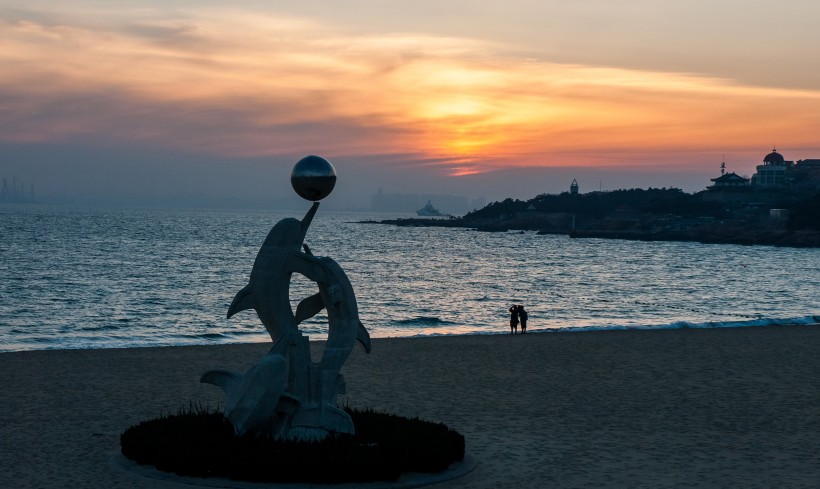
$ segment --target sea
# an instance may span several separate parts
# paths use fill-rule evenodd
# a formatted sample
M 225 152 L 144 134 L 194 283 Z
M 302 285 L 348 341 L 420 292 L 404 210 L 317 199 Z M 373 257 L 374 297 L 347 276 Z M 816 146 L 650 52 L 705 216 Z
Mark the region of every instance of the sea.
M 820 322 L 820 249 L 569 238 L 564 235 L 538 235 L 532 232 L 487 233 L 468 229 L 436 227 L 399 227 L 376 222 L 411 215 L 327 212 L 320 207 L 305 240 L 314 255 L 331 257 L 344 269 L 355 290 L 361 320 L 373 338 L 426 336 L 509 334 L 509 306 L 522 303 L 529 313 L 529 332 L 683 328 L 720 328 Z M 247 284 L 257 251 L 272 226 L 285 217 L 302 218 L 310 206 L 301 211 L 174 209 L 99 207 L 35 204 L 0 205 L 0 352 L 53 349 L 85 349 L 262 342 L 272 341 L 252 309 L 226 319 L 226 312 L 236 293 Z M 316 284 L 295 273 L 290 290 L 292 307 L 317 291 Z M 312 339 L 327 338 L 327 318 L 321 313 L 299 326 Z

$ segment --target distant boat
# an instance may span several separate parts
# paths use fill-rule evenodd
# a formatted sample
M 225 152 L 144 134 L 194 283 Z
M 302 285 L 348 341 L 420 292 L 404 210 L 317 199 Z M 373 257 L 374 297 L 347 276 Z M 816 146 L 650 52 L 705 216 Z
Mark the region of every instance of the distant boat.
M 431 202 L 428 200 L 427 204 L 416 212 L 418 216 L 445 216 L 445 214 L 441 213 L 439 210 L 432 206 Z

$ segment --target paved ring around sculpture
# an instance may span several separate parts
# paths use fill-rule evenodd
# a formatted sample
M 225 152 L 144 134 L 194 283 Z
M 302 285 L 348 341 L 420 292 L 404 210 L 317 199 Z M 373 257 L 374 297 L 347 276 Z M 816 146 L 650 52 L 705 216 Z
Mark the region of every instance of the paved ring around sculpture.
M 293 483 L 261 483 L 237 481 L 219 478 L 205 478 L 181 476 L 172 473 L 161 471 L 150 465 L 141 465 L 128 458 L 118 451 L 109 460 L 109 465 L 128 472 L 134 475 L 170 483 L 192 486 L 237 489 L 367 489 L 411 489 L 449 481 L 467 475 L 477 467 L 478 463 L 471 455 L 465 454 L 464 460 L 452 464 L 445 471 L 437 473 L 403 473 L 397 481 L 378 481 L 366 483 L 358 482 L 331 484 Z

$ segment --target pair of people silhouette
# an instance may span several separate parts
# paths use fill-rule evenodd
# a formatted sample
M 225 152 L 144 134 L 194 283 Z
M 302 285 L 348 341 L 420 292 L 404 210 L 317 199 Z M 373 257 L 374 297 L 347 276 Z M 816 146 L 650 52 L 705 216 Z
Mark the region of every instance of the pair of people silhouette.
M 509 312 L 511 313 L 510 322 L 511 334 L 517 334 L 519 322 L 521 326 L 521 334 L 526 333 L 528 314 L 525 310 L 523 305 L 514 305 L 509 308 Z

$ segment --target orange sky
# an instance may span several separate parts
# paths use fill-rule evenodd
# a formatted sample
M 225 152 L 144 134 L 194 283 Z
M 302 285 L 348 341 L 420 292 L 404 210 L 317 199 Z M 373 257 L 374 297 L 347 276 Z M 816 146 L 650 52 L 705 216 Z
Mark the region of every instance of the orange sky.
M 358 155 L 407 155 L 451 175 L 468 175 L 517 166 L 679 167 L 694 163 L 717 165 L 724 154 L 747 171 L 775 144 L 791 158 L 820 157 L 820 101 L 817 29 L 804 32 L 805 17 L 820 18 L 820 9 L 807 1 L 758 2 L 739 11 L 743 3 L 727 2 L 719 7 L 698 0 L 686 8 L 672 2 L 625 1 L 619 10 L 604 2 L 512 2 L 507 10 L 478 2 L 468 11 L 464 2 L 449 1 L 425 15 L 423 9 L 386 1 L 378 10 L 369 2 L 328 3 L 312 9 L 288 1 L 274 8 L 250 2 L 238 8 L 178 1 L 170 5 L 129 3 L 105 9 L 97 3 L 36 2 L 28 6 L 0 2 L 0 140 L 9 143 L 135 144 L 189 153 L 238 158 L 315 153 L 354 157 Z M 760 33 L 777 26 L 771 44 L 761 43 Z M 724 32 L 712 32 L 725 17 Z

